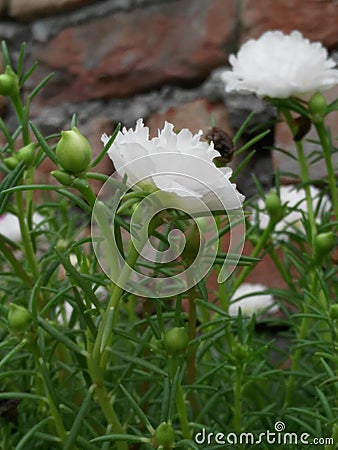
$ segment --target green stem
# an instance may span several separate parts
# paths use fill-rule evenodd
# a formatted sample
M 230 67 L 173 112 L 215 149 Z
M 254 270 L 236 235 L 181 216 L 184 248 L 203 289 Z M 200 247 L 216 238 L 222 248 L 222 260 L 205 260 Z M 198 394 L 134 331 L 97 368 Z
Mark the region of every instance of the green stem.
M 285 282 L 291 290 L 295 290 L 296 288 L 292 280 L 291 274 L 287 273 L 287 272 L 285 268 L 281 262 L 278 256 L 274 247 L 272 246 L 270 250 L 269 249 L 269 254 L 272 260 L 279 272 Z
M 6 259 L 11 265 L 18 276 L 20 277 L 27 287 L 31 288 L 33 283 L 29 276 L 28 276 L 26 271 L 22 268 L 22 263 L 21 263 L 17 260 L 15 256 L 8 248 L 6 244 L 5 240 L 1 234 L 0 237 L 0 249 L 1 251 L 4 255 Z
M 314 213 L 310 189 L 310 180 L 308 168 L 306 159 L 303 148 L 302 141 L 296 141 L 295 143 L 297 151 L 300 170 L 301 175 L 301 179 L 304 184 L 304 188 L 306 197 L 307 209 L 307 213 L 311 231 L 311 237 L 312 249 L 314 246 L 314 242 L 317 232 L 317 230 Z M 283 113 L 286 119 L 286 122 L 293 136 L 295 132 L 295 127 L 293 119 L 291 113 L 287 110 L 283 110 Z
M 236 377 L 233 390 L 234 392 L 234 430 L 236 433 L 240 433 L 242 428 L 242 396 L 243 388 L 242 390 L 243 372 L 243 368 L 241 365 L 239 368 L 238 366 L 236 373 Z
M 22 195 L 22 191 L 16 191 L 16 204 L 18 213 L 18 217 L 23 246 L 28 265 L 32 273 L 34 279 L 37 280 L 40 274 L 38 265 L 35 256 L 34 250 L 30 236 L 24 212 L 23 200 Z
M 191 432 L 190 432 L 188 416 L 186 406 L 185 398 L 184 394 L 180 380 L 177 381 L 175 399 L 176 403 L 176 407 L 181 427 L 182 435 L 184 439 L 191 439 Z M 169 357 L 168 364 L 169 374 L 172 381 L 176 373 L 179 368 L 177 359 L 173 357 L 173 358 Z
M 23 143 L 26 147 L 30 142 L 29 130 L 28 125 L 28 119 L 27 121 L 28 114 L 25 114 L 25 110 L 22 103 L 20 95 L 20 94 L 19 90 L 15 95 L 11 96 L 11 100 L 13 104 L 18 120 L 22 128 Z M 28 110 L 28 105 L 26 108 L 26 113 Z
M 189 342 L 193 340 L 196 336 L 197 323 L 196 302 L 195 303 L 196 298 L 196 294 L 195 287 L 192 287 L 188 292 L 189 305 L 188 324 L 188 334 Z M 189 356 L 188 361 L 187 376 L 187 380 L 189 384 L 193 384 L 195 382 L 196 364 L 195 360 L 196 358 L 196 354 L 194 348 L 190 348 Z
M 328 174 L 328 180 L 332 198 L 336 220 L 338 219 L 338 192 L 336 184 L 336 178 L 332 163 L 331 153 L 331 149 L 329 141 L 328 141 L 326 129 L 323 120 L 314 123 L 319 138 L 322 146 L 323 152 Z
M 117 321 L 120 301 L 124 291 L 124 287 L 130 277 L 131 270 L 135 265 L 139 255 L 138 251 L 131 240 L 129 253 L 116 284 L 114 282 L 111 296 L 103 315 L 91 353 L 88 358 L 88 368 L 93 384 L 97 385 L 96 392 L 97 400 L 105 416 L 107 421 L 111 426 L 114 433 L 123 434 L 124 430 L 115 412 L 112 400 L 109 400 L 108 394 L 104 386 L 104 379 L 108 357 L 108 353 L 107 349 L 112 345 L 113 337 L 113 331 Z M 150 224 L 148 232 L 143 234 L 140 238 L 142 243 L 145 243 L 149 236 L 157 227 L 163 221 L 159 217 L 155 217 Z M 118 450 L 127 450 L 127 444 L 121 441 L 117 443 Z M 109 237 L 107 245 L 109 245 Z
M 113 433 L 116 434 L 124 434 L 124 430 L 116 414 L 107 392 L 103 385 L 96 385 L 95 393 L 98 402 Z M 116 446 L 118 450 L 128 450 L 128 446 L 126 442 L 121 441 L 117 441 Z
M 258 257 L 262 249 L 263 249 L 273 230 L 275 225 L 274 221 L 270 219 L 267 226 L 263 232 L 250 255 L 252 257 Z M 233 292 L 235 292 L 238 288 L 244 281 L 248 274 L 253 270 L 253 266 L 245 266 L 242 270 L 238 276 L 235 280 L 233 284 Z

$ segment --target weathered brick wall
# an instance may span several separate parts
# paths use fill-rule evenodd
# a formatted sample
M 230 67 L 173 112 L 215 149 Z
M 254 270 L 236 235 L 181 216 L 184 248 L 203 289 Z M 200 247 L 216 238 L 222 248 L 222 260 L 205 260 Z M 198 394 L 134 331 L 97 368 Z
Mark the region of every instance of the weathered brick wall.
M 269 29 L 280 29 L 286 32 L 297 29 L 310 39 L 320 41 L 334 53 L 338 48 L 338 2 L 334 0 L 56 0 L 0 0 L 0 39 L 6 40 L 13 55 L 17 55 L 21 41 L 27 41 L 27 68 L 35 61 L 40 61 L 27 86 L 29 91 L 45 76 L 53 71 L 55 75 L 32 105 L 35 120 L 43 131 L 50 133 L 69 127 L 70 119 L 74 112 L 78 113 L 80 130 L 87 135 L 96 151 L 101 149 L 100 136 L 103 131 L 110 133 L 117 121 L 131 127 L 137 118 L 144 117 L 154 133 L 168 119 L 178 127 L 188 126 L 194 131 L 208 128 L 213 114 L 219 125 L 227 129 L 235 128 L 248 112 L 256 109 L 260 121 L 270 115 L 264 104 L 256 99 L 225 95 L 217 77 L 218 69 L 226 65 L 229 54 L 236 51 L 242 42 Z M 282 129 L 276 129 L 275 140 L 278 145 L 293 147 L 289 137 Z M 256 157 L 251 170 L 267 173 L 269 161 L 265 158 Z M 289 162 L 275 153 L 273 165 L 289 170 Z M 333 131 L 338 134 L 337 116 L 332 119 Z M 316 167 L 315 174 L 324 175 L 323 167 Z M 11 110 L 1 112 L 11 121 Z M 338 91 L 327 93 L 331 98 Z M 109 172 L 111 166 L 101 168 Z

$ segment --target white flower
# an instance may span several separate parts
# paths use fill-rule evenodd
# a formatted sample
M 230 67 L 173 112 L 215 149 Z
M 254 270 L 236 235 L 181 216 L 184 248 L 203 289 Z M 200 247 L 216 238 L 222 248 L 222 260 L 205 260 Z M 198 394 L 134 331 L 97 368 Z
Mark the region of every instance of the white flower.
M 222 76 L 227 92 L 235 91 L 253 93 L 260 97 L 287 98 L 293 96 L 299 96 L 325 90 L 338 83 L 338 70 L 334 68 L 336 64 L 332 59 L 328 57 L 327 50 L 318 42 L 311 43 L 308 39 L 304 38 L 300 32 L 294 31 L 288 36 L 279 31 L 267 31 L 258 40 L 252 39 L 243 44 L 237 55 L 230 55 L 229 60 L 233 71 L 225 71 Z
M 177 206 L 187 212 L 196 212 L 199 208 L 201 200 L 210 210 L 240 208 L 245 197 L 236 190 L 236 186 L 229 181 L 233 171 L 229 167 L 217 168 L 213 162 L 214 158 L 220 156 L 219 152 L 214 149 L 213 143 L 208 143 L 200 140 L 202 132 L 194 135 L 187 129 L 182 129 L 177 135 L 173 130 L 173 125 L 166 122 L 164 128 L 158 132 L 158 137 L 149 139 L 149 129 L 143 125 L 143 119 L 138 119 L 135 130 L 125 128 L 119 133 L 110 148 L 108 154 L 112 160 L 115 168 L 121 177 L 127 176 L 127 181 L 131 187 L 136 184 L 141 187 L 151 186 L 155 190 L 159 190 L 174 196 Z M 106 144 L 109 138 L 103 134 L 102 141 Z
M 268 288 L 261 284 L 243 283 L 235 292 L 231 300 L 228 312 L 230 316 L 237 316 L 240 308 L 243 316 L 251 316 L 254 314 L 259 314 L 265 312 L 274 313 L 279 310 L 279 306 L 276 305 L 272 295 L 263 293 Z
M 5 213 L 0 216 L 0 234 L 9 239 L 15 242 L 19 242 L 22 240 L 20 227 L 18 217 L 11 213 Z M 45 218 L 38 213 L 33 213 L 33 224 L 37 225 Z
M 307 214 L 307 206 L 305 189 L 298 189 L 291 185 L 289 186 L 280 186 L 280 194 L 281 204 L 286 206 L 290 211 L 279 221 L 275 227 L 275 232 L 273 236 L 274 240 L 284 241 L 288 241 L 288 231 L 295 231 L 300 230 L 304 232 L 304 228 L 302 222 L 303 213 Z M 331 203 L 328 197 L 320 195 L 320 190 L 310 185 L 310 193 L 317 223 L 321 224 L 321 217 L 331 209 Z M 260 198 L 257 203 L 257 208 L 250 217 L 251 224 L 257 221 L 260 229 L 265 229 L 269 221 L 269 216 L 264 212 L 265 204 L 264 199 Z

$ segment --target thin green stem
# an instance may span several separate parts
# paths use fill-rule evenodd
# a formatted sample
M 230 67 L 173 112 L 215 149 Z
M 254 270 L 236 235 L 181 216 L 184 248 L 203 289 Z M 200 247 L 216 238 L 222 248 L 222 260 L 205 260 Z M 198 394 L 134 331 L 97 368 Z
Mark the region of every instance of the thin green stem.
M 269 251 L 269 254 L 272 260 L 279 272 L 285 282 L 291 290 L 295 290 L 295 286 L 292 280 L 291 274 L 287 273 L 287 272 L 285 268 L 281 262 L 278 256 L 274 247 L 273 245 Z
M 179 418 L 183 439 L 191 439 L 191 435 L 186 405 L 184 393 L 180 380 L 178 380 L 176 387 L 175 399 L 177 412 Z M 170 377 L 172 381 L 179 367 L 177 359 L 174 357 L 169 357 L 168 362 L 168 369 Z
M 121 424 L 117 415 L 116 414 L 112 404 L 107 392 L 103 384 L 99 385 L 96 385 L 95 393 L 98 402 L 112 431 L 113 433 L 118 434 L 124 434 L 124 430 Z M 118 450 L 128 450 L 128 443 L 121 441 L 117 441 L 116 446 Z
M 261 251 L 264 247 L 267 241 L 270 237 L 275 225 L 274 221 L 270 219 L 267 226 L 263 232 L 251 253 L 250 257 L 258 257 Z M 233 284 L 233 292 L 235 292 L 238 288 L 244 281 L 245 279 L 253 269 L 253 265 L 244 267 L 235 280 Z
M 193 340 L 196 336 L 197 322 L 196 301 L 196 294 L 195 287 L 192 287 L 188 292 L 189 307 L 188 320 L 188 334 L 189 342 Z M 189 384 L 193 384 L 195 382 L 196 366 L 196 354 L 194 348 L 190 348 L 189 356 L 188 361 L 187 376 L 187 380 Z
M 334 170 L 332 163 L 331 153 L 331 149 L 327 134 L 327 133 L 323 120 L 314 123 L 316 130 L 322 146 L 323 152 L 328 174 L 328 181 L 330 189 L 336 220 L 338 219 L 338 192 L 336 184 L 336 178 Z
M 307 162 L 304 152 L 302 141 L 296 141 L 295 143 L 297 151 L 299 165 L 301 177 L 301 179 L 304 184 L 304 188 L 306 197 L 307 209 L 307 213 L 311 231 L 311 237 L 312 249 L 314 246 L 314 241 L 317 233 L 317 229 L 314 215 L 313 206 L 310 189 L 310 180 Z M 293 136 L 295 132 L 295 128 L 294 121 L 291 114 L 289 110 L 283 110 L 284 115 L 288 126 Z
M 234 384 L 233 393 L 234 391 L 234 429 L 236 433 L 240 433 L 242 428 L 242 397 L 243 389 L 242 385 L 243 377 L 243 367 L 241 366 L 237 368 L 236 374 L 236 378 Z
M 16 201 L 17 211 L 22 241 L 23 246 L 28 265 L 32 273 L 34 279 L 36 280 L 40 275 L 39 270 L 38 264 L 36 259 L 34 250 L 28 228 L 24 212 L 24 208 L 22 195 L 22 191 L 16 191 Z
M 3 254 L 7 260 L 13 268 L 16 273 L 22 280 L 27 287 L 31 288 L 33 284 L 32 281 L 25 270 L 22 267 L 22 263 L 19 262 L 16 258 L 14 254 L 8 248 L 6 244 L 5 240 L 1 234 L 0 237 L 0 249 Z

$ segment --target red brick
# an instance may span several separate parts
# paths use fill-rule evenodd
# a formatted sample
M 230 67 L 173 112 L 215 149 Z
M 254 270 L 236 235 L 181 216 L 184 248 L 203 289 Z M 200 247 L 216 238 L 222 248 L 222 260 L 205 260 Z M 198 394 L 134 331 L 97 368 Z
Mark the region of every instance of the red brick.
M 199 130 L 206 131 L 210 128 L 212 116 L 214 117 L 217 125 L 218 126 L 226 131 L 230 130 L 228 123 L 226 111 L 223 104 L 219 103 L 211 103 L 204 99 L 197 99 L 197 100 L 186 103 L 170 108 L 166 111 L 161 113 L 156 113 L 145 122 L 149 128 L 152 136 L 157 135 L 157 130 L 162 129 L 165 121 L 167 121 L 173 124 L 176 130 L 187 128 L 193 133 L 197 133 Z
M 10 16 L 16 19 L 23 20 L 27 20 L 35 18 L 40 16 L 44 16 L 60 12 L 63 12 L 89 3 L 95 0 L 62 0 L 64 1 L 56 0 L 10 0 L 8 3 L 8 12 Z M 0 11 L 2 1 L 0 0 Z
M 257 38 L 265 31 L 278 29 L 288 33 L 294 30 L 299 30 L 310 40 L 322 42 L 327 48 L 333 48 L 337 46 L 338 42 L 337 26 L 338 20 L 338 2 L 330 0 L 243 0 L 241 16 L 244 34 L 243 32 L 242 40 L 244 41 L 252 37 Z
M 45 102 L 56 103 L 66 101 L 77 101 L 94 98 L 125 97 L 167 83 L 188 82 L 202 80 L 209 74 L 211 70 L 227 61 L 228 56 L 224 48 L 232 35 L 235 12 L 235 0 L 229 0 L 225 9 L 224 0 L 199 0 L 178 0 L 167 4 L 153 5 L 137 9 L 127 13 L 121 12 L 106 17 L 93 19 L 74 27 L 67 28 L 48 42 L 36 45 L 33 49 L 32 58 L 41 63 L 31 79 L 34 83 L 52 70 L 57 74 L 41 93 Z

